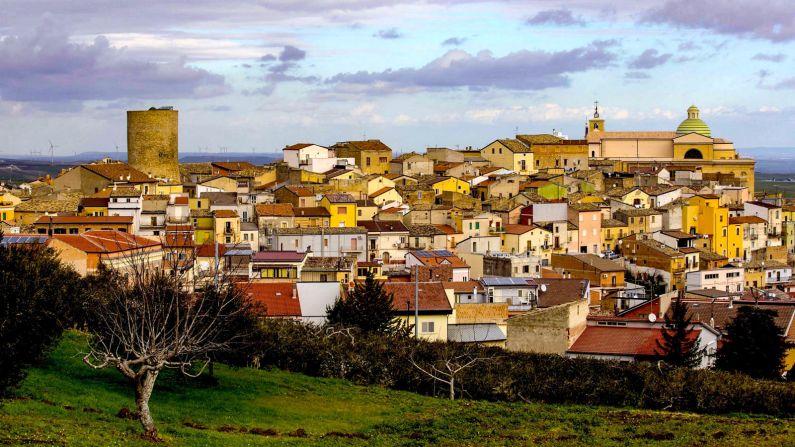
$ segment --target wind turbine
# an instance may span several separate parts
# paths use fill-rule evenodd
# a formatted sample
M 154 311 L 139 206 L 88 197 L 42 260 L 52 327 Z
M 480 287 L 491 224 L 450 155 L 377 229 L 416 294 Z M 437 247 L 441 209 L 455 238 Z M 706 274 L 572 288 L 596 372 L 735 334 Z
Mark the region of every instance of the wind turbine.
M 49 141 L 49 151 L 51 159 L 51 167 L 54 163 L 54 148 L 58 147 L 59 146 L 55 146 L 51 140 L 47 140 Z

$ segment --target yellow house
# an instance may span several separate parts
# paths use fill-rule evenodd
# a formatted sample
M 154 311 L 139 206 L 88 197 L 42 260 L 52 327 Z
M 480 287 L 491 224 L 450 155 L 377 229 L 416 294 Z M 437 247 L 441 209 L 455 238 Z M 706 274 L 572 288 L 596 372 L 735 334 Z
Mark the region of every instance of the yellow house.
M 726 256 L 736 261 L 743 259 L 743 251 L 744 240 L 743 225 L 739 223 L 729 223 L 728 228 L 728 253 Z
M 503 226 L 504 231 L 501 235 L 502 243 L 502 251 L 508 253 L 528 253 L 549 261 L 551 257 L 552 243 L 552 232 L 542 227 L 534 225 L 508 224 Z
M 367 177 L 367 191 L 366 191 L 368 195 L 372 194 L 384 188 L 395 188 L 396 184 L 393 180 L 383 175 L 375 175 Z
M 0 193 L 0 221 L 9 221 L 14 220 L 14 210 L 16 206 L 21 202 L 21 199 L 14 195 L 6 192 L 7 193 Z
M 455 192 L 467 195 L 470 195 L 471 191 L 469 183 L 460 179 L 453 177 L 436 177 L 423 182 L 434 190 L 434 192 L 437 196 L 440 195 L 444 192 Z
M 156 187 L 156 193 L 154 194 L 160 195 L 164 195 L 179 194 L 183 193 L 183 188 L 182 184 L 176 183 L 158 183 Z
M 446 290 L 441 282 L 427 282 L 423 281 L 418 284 L 419 292 L 415 300 L 415 286 L 414 282 L 403 283 L 399 282 L 386 282 L 383 289 L 393 297 L 394 316 L 403 324 L 412 329 L 416 326 L 419 336 L 429 341 L 448 341 L 448 321 L 453 313 L 452 304 L 454 297 L 452 290 Z M 419 319 L 418 324 L 415 326 L 415 309 L 418 309 Z M 415 307 L 415 301 L 419 306 Z
M 601 226 L 601 240 L 602 250 L 604 251 L 608 250 L 615 251 L 618 245 L 618 241 L 630 233 L 628 224 L 616 219 L 603 219 Z
M 214 233 L 216 242 L 228 244 L 233 243 L 237 243 L 241 241 L 240 224 L 240 219 L 236 211 L 230 210 L 216 210 L 212 212 Z
M 614 188 L 607 191 L 606 195 L 614 199 L 619 200 L 624 203 L 639 208 L 650 208 L 650 195 L 635 186 L 634 188 Z
M 694 196 L 689 199 L 687 205 L 683 206 L 682 219 L 682 231 L 694 234 L 702 234 L 710 236 L 710 251 L 729 258 L 729 223 L 728 208 L 719 206 L 720 197 L 716 195 L 704 194 Z M 742 253 L 742 241 L 739 245 Z M 742 235 L 742 230 L 740 230 L 740 238 Z
M 200 198 L 202 197 L 195 198 L 191 197 L 189 200 L 189 208 L 192 210 L 210 210 L 210 200 L 206 198 Z
M 320 205 L 328 211 L 330 215 L 330 227 L 350 227 L 352 228 L 357 226 L 357 206 L 356 201 L 352 195 L 345 193 L 334 193 L 332 194 L 327 194 L 320 200 Z
M 401 194 L 393 187 L 385 187 L 380 190 L 374 192 L 367 197 L 374 203 L 378 205 L 383 205 L 387 203 L 393 203 L 402 204 L 403 198 Z
M 195 243 L 198 245 L 215 242 L 215 230 L 213 217 L 209 209 L 205 208 L 206 209 L 191 209 L 191 218 L 193 223 Z
M 357 200 L 357 221 L 368 220 L 374 220 L 374 217 L 380 212 L 380 208 L 374 201 L 370 200 Z
M 536 172 L 534 165 L 534 156 L 530 147 L 518 140 L 514 139 L 498 139 L 484 147 L 480 152 L 481 156 L 491 162 L 493 166 L 508 169 L 522 175 L 532 174 Z

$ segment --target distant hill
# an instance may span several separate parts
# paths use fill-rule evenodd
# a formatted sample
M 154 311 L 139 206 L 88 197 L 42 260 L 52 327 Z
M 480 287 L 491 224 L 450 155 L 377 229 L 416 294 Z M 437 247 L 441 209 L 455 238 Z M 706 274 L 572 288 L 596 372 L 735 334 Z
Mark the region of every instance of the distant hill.
M 183 152 L 180 157 L 181 162 L 238 161 L 248 161 L 255 164 L 264 164 L 283 159 L 281 153 L 261 153 L 239 152 L 214 153 L 204 152 Z M 89 162 L 109 157 L 115 160 L 126 161 L 127 157 L 126 151 L 121 151 L 117 152 L 113 151 L 105 152 L 91 151 L 65 156 L 56 156 L 51 160 L 56 164 L 75 164 Z M 34 163 L 40 163 L 49 165 L 51 158 L 48 156 L 40 156 L 32 157 L 28 154 L 18 155 L 0 155 L 0 163 L 5 164 L 11 161 L 24 161 Z

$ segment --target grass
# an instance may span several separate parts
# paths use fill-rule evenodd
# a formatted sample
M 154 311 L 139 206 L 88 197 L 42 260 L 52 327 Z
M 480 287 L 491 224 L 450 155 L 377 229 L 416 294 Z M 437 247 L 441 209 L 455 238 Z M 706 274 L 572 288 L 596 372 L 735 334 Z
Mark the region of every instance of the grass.
M 159 378 L 151 403 L 152 412 L 167 446 L 341 445 L 410 446 L 434 445 L 453 446 L 518 445 L 579 446 L 644 446 L 713 445 L 717 446 L 792 445 L 795 434 L 795 420 L 743 415 L 715 416 L 596 407 L 463 401 L 454 402 L 374 387 L 356 386 L 341 380 L 321 379 L 280 371 L 266 371 L 218 366 L 215 371 L 216 383 L 206 380 L 187 380 L 168 373 Z M 141 429 L 137 421 L 116 417 L 121 407 L 133 408 L 132 390 L 115 370 L 93 371 L 81 363 L 79 352 L 86 346 L 81 334 L 68 333 L 43 366 L 32 370 L 14 399 L 3 401 L 0 410 L 0 445 L 153 446 L 139 436 Z

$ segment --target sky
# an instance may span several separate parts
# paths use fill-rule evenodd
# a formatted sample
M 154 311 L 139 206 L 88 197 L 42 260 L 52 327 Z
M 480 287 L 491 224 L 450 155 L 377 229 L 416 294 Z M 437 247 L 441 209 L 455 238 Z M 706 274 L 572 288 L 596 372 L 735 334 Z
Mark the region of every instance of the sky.
M 192 1 L 38 0 L 0 0 L 0 154 L 47 153 L 51 141 L 56 154 L 67 155 L 88 151 L 112 152 L 126 149 L 126 111 L 171 105 L 180 111 L 180 152 L 219 151 L 278 153 L 285 145 L 302 142 L 330 145 L 338 141 L 379 138 L 399 153 L 433 146 L 478 148 L 516 133 L 548 133 L 554 130 L 579 139 L 596 100 L 608 130 L 675 130 L 691 104 L 698 105 L 714 136 L 731 139 L 737 147 L 793 147 L 795 78 L 795 2 L 789 0 L 661 0 L 656 2 L 579 0 L 559 1 L 350 0 Z

